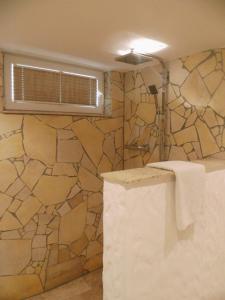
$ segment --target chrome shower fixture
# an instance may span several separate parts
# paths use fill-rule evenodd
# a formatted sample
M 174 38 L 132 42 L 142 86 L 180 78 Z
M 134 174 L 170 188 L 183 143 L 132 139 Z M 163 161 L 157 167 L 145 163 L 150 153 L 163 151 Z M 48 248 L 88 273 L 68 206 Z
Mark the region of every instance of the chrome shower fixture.
M 139 53 L 135 53 L 134 50 L 135 49 L 131 49 L 129 53 L 121 56 L 116 57 L 115 60 L 121 62 L 130 64 L 135 65 L 141 64 L 143 63 L 150 62 L 152 59 L 152 57 L 144 54 Z

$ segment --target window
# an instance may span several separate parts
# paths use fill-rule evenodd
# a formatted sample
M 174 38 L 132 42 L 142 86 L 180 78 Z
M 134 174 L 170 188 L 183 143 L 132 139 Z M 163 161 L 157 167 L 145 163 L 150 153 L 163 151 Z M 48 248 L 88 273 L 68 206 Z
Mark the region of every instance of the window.
M 23 57 L 6 54 L 4 62 L 5 88 L 5 101 L 4 110 L 11 112 L 16 111 L 48 113 L 77 114 L 103 114 L 103 73 L 99 71 L 95 71 L 64 64 L 61 64 Z

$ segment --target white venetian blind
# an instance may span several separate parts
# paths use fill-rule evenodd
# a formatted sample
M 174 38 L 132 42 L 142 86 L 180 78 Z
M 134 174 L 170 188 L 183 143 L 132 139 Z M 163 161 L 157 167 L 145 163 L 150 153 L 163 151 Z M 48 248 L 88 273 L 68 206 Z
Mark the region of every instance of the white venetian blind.
M 90 106 L 95 106 L 97 99 L 97 78 L 81 75 L 68 73 L 52 70 L 20 65 L 13 65 L 13 84 L 14 100 L 17 101 L 46 103 L 63 104 L 76 104 Z

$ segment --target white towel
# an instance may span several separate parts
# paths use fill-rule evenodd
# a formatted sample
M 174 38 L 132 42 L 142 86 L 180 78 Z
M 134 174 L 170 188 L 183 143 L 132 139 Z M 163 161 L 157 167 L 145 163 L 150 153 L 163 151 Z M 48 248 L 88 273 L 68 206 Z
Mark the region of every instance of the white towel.
M 186 161 L 165 161 L 161 162 L 151 163 L 146 166 L 162 169 L 170 170 L 174 172 L 176 177 L 175 188 L 175 200 L 176 218 L 177 230 L 185 230 L 187 227 L 195 222 L 197 217 L 201 212 L 204 199 L 205 195 L 205 185 L 206 177 L 205 168 L 202 164 L 194 163 Z

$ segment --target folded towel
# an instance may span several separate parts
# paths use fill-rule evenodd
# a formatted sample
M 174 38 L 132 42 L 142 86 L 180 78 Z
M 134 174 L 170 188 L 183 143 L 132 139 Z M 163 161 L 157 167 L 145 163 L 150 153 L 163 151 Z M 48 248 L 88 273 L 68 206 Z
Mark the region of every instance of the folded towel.
M 205 195 L 205 182 L 206 180 L 205 167 L 201 164 L 194 163 L 186 161 L 164 161 L 162 162 L 151 163 L 146 166 L 151 167 L 162 169 L 170 170 L 174 172 L 176 177 L 175 188 L 175 200 L 176 218 L 176 222 L 178 230 L 185 230 L 187 227 L 195 222 L 197 217 L 201 211 Z

